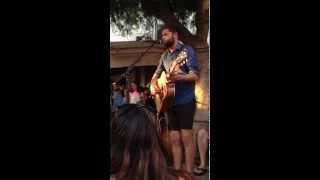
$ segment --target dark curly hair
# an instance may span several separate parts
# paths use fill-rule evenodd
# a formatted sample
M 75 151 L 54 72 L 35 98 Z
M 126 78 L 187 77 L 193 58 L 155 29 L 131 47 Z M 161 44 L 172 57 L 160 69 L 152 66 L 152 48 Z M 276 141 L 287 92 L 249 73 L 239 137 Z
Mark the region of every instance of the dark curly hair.
M 177 26 L 173 24 L 165 24 L 162 26 L 161 27 L 160 31 L 161 33 L 164 29 L 168 29 L 169 31 L 174 33 L 175 32 L 179 33 Z
M 111 143 L 111 170 L 110 175 L 119 180 L 147 180 L 151 179 L 156 180 L 170 180 L 177 179 L 180 177 L 187 180 L 192 178 L 187 172 L 174 170 L 169 168 L 166 161 L 161 144 L 159 134 L 157 130 L 156 116 L 149 107 L 139 104 L 126 104 L 121 107 L 116 115 L 116 118 L 111 121 L 111 136 L 112 134 Z

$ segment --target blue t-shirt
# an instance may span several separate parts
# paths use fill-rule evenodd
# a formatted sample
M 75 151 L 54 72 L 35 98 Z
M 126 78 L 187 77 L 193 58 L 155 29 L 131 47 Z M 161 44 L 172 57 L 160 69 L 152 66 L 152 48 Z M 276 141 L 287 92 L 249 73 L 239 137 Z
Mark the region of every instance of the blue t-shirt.
M 198 74 L 199 72 L 198 62 L 197 59 L 196 54 L 192 47 L 188 45 L 184 45 L 180 40 L 177 45 L 177 48 L 171 53 L 167 50 L 163 53 L 160 59 L 159 64 L 153 76 L 153 78 L 159 78 L 163 70 L 164 71 L 168 72 L 169 67 L 170 67 L 172 62 L 176 59 L 177 55 L 183 50 L 187 53 L 187 60 L 185 64 L 180 67 L 183 72 L 186 73 L 194 73 Z M 186 104 L 191 102 L 195 100 L 195 82 L 176 81 L 175 84 L 176 89 L 175 90 L 175 100 L 173 104 L 173 106 L 177 105 Z

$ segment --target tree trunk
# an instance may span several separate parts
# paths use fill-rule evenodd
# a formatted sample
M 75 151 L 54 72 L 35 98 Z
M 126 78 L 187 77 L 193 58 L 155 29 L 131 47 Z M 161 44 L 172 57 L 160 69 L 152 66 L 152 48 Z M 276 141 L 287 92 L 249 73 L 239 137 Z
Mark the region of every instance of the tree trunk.
M 210 101 L 209 80 L 209 52 L 207 40 L 208 36 L 209 26 L 209 0 L 199 0 L 197 4 L 196 23 L 197 29 L 197 33 L 196 35 L 200 42 L 194 47 L 199 47 L 198 56 L 198 61 L 200 69 L 200 78 L 196 85 L 196 89 L 197 109 L 195 117 L 195 120 L 202 121 L 208 121 L 209 105 Z M 202 51 L 201 48 L 205 48 Z M 195 129 L 197 124 L 195 123 Z
M 197 1 L 197 7 L 196 20 L 197 32 L 197 36 L 201 41 L 205 42 L 207 41 L 209 26 L 209 1 L 207 0 L 199 0 L 201 1 Z

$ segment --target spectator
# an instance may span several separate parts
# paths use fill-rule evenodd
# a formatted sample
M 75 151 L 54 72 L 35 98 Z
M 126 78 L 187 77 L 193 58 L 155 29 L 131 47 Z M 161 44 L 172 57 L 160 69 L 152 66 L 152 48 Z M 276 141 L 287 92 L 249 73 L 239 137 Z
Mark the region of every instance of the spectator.
M 113 84 L 112 82 L 112 111 L 113 113 L 116 112 L 119 107 L 124 104 L 124 100 L 123 93 L 118 85 L 114 82 Z
M 137 84 L 133 82 L 130 84 L 129 99 L 129 104 L 136 104 L 140 102 L 141 101 L 140 97 L 140 93 L 139 93 Z
M 116 115 L 115 120 L 112 121 L 111 126 L 111 136 L 112 134 L 111 143 L 111 164 L 110 179 L 113 180 L 172 180 L 191 180 L 192 176 L 188 172 L 181 170 L 174 170 L 173 168 L 169 168 L 165 159 L 162 145 L 160 142 L 159 135 L 155 115 L 150 111 L 148 107 L 140 104 L 126 104 L 121 107 Z
M 200 158 L 200 165 L 194 169 L 193 173 L 198 176 L 204 175 L 208 171 L 207 164 L 207 156 L 206 158 L 208 148 L 209 136 L 208 129 L 206 128 L 200 128 L 197 134 L 197 142 Z
M 155 103 L 153 98 L 150 92 L 150 89 L 146 87 L 145 89 L 144 87 L 143 94 L 145 105 L 152 107 L 154 109 L 156 109 Z

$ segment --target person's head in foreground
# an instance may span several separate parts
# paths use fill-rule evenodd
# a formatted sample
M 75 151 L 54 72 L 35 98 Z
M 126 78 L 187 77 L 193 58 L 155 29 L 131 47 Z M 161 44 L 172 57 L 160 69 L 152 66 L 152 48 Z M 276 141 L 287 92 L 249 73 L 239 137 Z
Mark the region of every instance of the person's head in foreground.
M 183 179 L 187 180 L 192 179 L 188 173 L 181 171 L 179 171 L 168 168 L 160 142 L 160 140 L 156 125 L 156 117 L 147 106 L 136 104 L 126 104 L 120 108 L 111 124 L 111 166 L 110 179 L 121 180 L 170 180 L 177 179 L 181 180 Z

